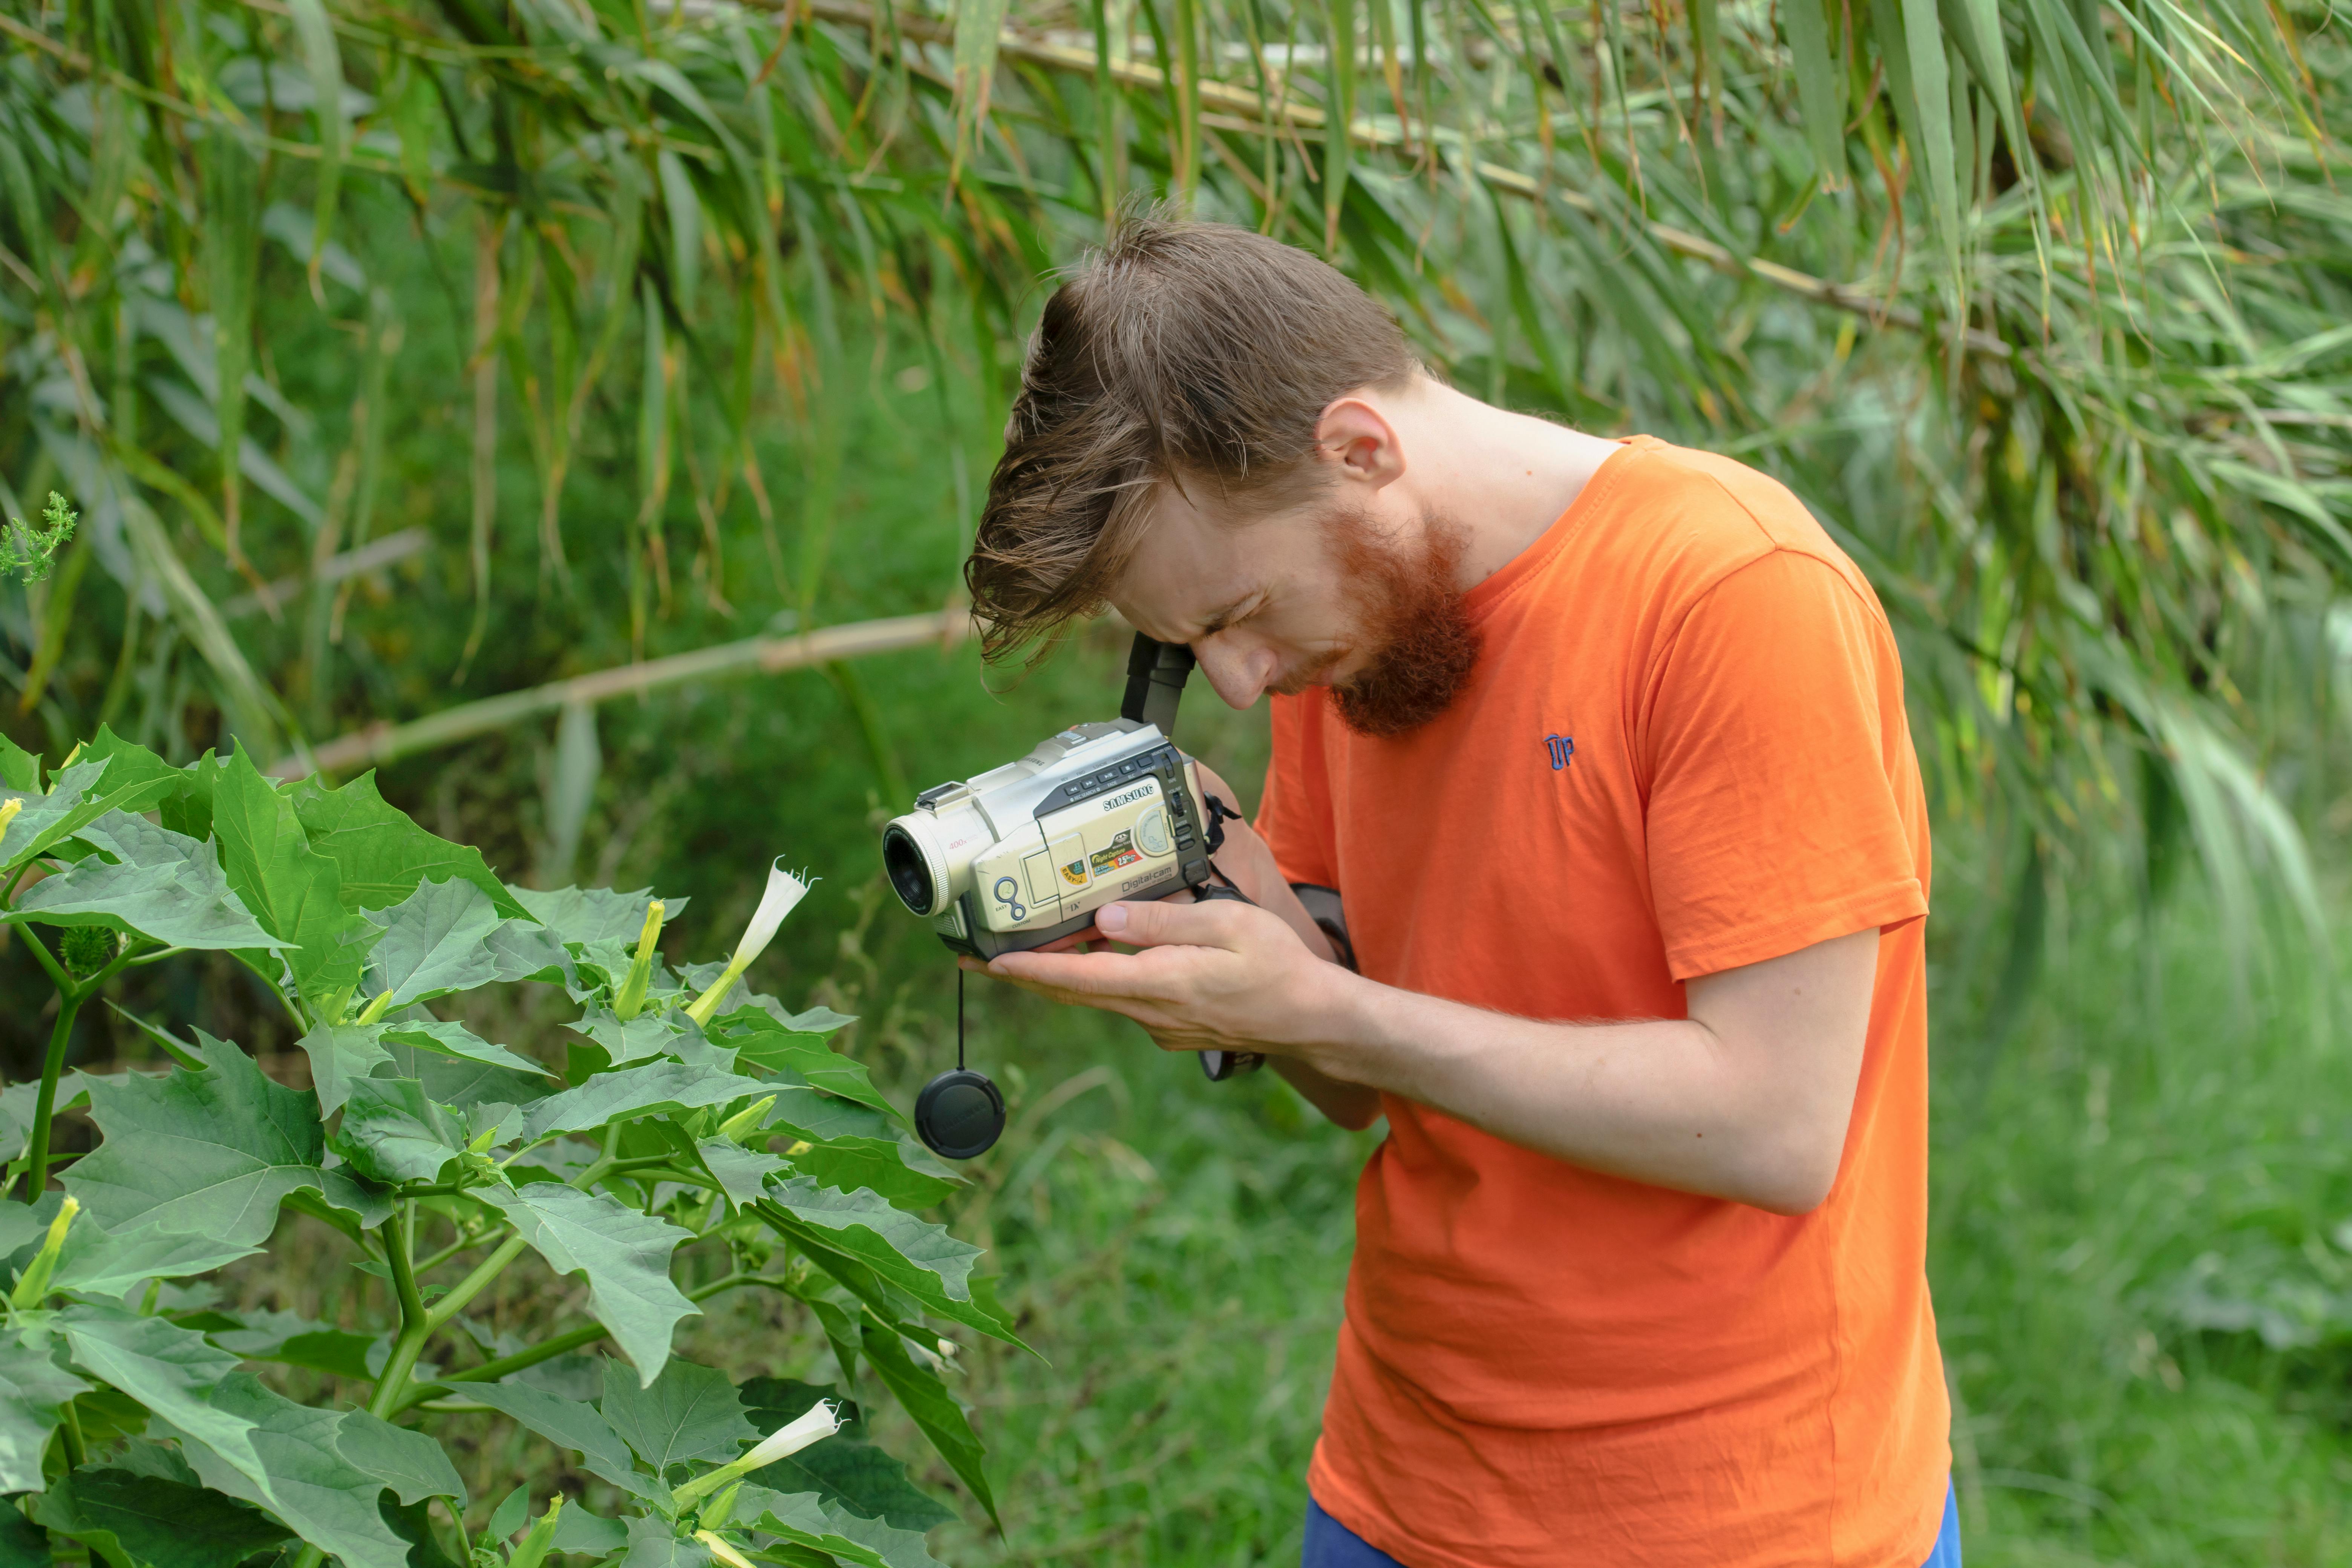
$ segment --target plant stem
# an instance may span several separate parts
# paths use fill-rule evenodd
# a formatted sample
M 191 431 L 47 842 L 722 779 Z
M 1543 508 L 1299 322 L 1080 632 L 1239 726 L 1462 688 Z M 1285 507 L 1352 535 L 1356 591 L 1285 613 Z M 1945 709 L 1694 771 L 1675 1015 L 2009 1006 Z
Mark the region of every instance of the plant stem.
M 411 1205 L 403 1204 L 381 1227 L 383 1248 L 400 1307 L 403 1325 L 368 1406 L 370 1413 L 384 1418 L 400 1407 L 401 1395 L 406 1391 L 410 1373 L 436 1324 L 424 1304 L 415 1279 L 409 1236 Z
M 448 1386 L 476 1382 L 495 1382 L 507 1375 L 605 1338 L 608 1331 L 602 1324 L 590 1322 L 530 1347 L 463 1371 L 444 1374 L 434 1384 L 418 1384 L 408 1392 L 398 1408 L 403 1411 L 439 1396 Z M 781 1288 L 782 1280 L 770 1277 L 739 1272 L 685 1293 L 697 1304 L 729 1289 L 763 1283 Z
M 68 1398 L 60 1407 L 62 1436 L 69 1469 L 79 1468 L 88 1462 L 87 1447 L 73 1401 Z
M 426 1320 L 431 1328 L 438 1329 L 491 1283 L 529 1244 L 523 1237 L 517 1235 L 506 1239 L 429 1310 Z
M 44 1061 L 35 1110 L 27 1163 L 27 1202 L 37 1201 L 47 1185 L 56 1093 L 72 1029 L 87 992 L 75 987 L 59 989 L 59 1009 Z
M 20 933 L 58 989 L 62 993 L 75 989 L 75 982 L 28 926 L 18 926 Z
M 415 1264 L 414 1273 L 420 1278 L 457 1255 L 485 1243 L 490 1238 L 487 1235 L 460 1238 Z

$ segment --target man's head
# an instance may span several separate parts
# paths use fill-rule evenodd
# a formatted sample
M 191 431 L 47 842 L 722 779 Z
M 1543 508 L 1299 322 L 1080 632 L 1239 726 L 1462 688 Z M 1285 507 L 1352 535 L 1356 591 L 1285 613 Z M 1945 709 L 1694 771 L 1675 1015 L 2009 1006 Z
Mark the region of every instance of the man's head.
M 1400 733 L 1440 711 L 1475 664 L 1477 646 L 1460 596 L 1461 533 L 1412 493 L 1395 420 L 1433 385 L 1390 315 L 1343 276 L 1307 253 L 1236 227 L 1132 218 L 1051 297 L 1033 343 L 966 576 L 993 658 L 1110 604 L 1150 636 L 1192 645 L 1204 674 L 1228 701 L 1244 707 L 1261 692 L 1332 684 L 1343 718 L 1368 733 Z

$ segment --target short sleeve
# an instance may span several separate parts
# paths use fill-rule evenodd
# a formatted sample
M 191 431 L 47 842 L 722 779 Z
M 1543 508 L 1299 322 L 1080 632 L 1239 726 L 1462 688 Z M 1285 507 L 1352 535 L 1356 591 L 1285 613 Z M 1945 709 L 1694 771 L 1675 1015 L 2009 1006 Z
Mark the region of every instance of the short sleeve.
M 1338 888 L 1328 761 L 1307 710 L 1319 697 L 1272 697 L 1272 751 L 1259 810 L 1253 826 L 1270 847 L 1286 881 Z
M 1783 548 L 1735 571 L 1699 596 L 1651 671 L 1643 749 L 1647 763 L 1646 852 L 1655 913 L 1673 975 L 1679 981 L 1765 960 L 1871 927 L 1887 928 L 1926 914 L 1924 810 L 1903 707 L 1899 662 L 1891 634 L 1874 602 L 1827 562 Z

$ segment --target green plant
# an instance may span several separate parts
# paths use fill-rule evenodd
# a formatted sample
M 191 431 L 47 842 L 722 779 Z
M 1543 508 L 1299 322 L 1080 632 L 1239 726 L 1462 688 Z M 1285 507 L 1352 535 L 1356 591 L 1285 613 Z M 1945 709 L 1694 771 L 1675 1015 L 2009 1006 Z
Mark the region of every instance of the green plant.
M 0 1205 L 0 1276 L 9 1280 L 0 1386 L 0 1543 L 32 1560 L 82 1549 L 120 1566 L 233 1564 L 282 1543 L 293 1567 L 404 1568 L 457 1546 L 458 1561 L 534 1568 L 550 1552 L 629 1553 L 631 1563 L 929 1565 L 921 1531 L 952 1514 L 910 1484 L 899 1461 L 839 1430 L 836 1391 L 774 1377 L 736 1383 L 670 1354 L 677 1324 L 722 1291 L 760 1289 L 804 1303 L 846 1377 L 863 1362 L 992 1517 L 980 1444 L 940 1373 L 954 1348 L 927 1319 L 1012 1339 L 966 1245 L 916 1216 L 959 1180 L 901 1134 L 897 1111 L 824 1037 L 853 1020 L 821 1007 L 794 1016 L 739 983 L 800 889 L 781 872 L 731 963 L 667 964 L 655 941 L 685 900 L 504 885 L 476 851 L 425 833 L 361 779 L 341 787 L 266 778 L 241 750 L 178 768 L 104 729 L 54 769 L 0 742 L 0 915 L 55 984 L 58 1007 L 40 1080 L 0 1090 L 9 1160 Z M 231 954 L 260 978 L 299 1027 L 313 1088 L 278 1083 L 234 1043 L 142 1025 L 174 1064 L 168 1071 L 92 1078 L 64 1066 L 77 1015 L 124 972 L 203 950 Z M 392 1290 L 385 1322 L 340 1325 L 224 1310 L 186 1283 L 274 1246 L 286 1210 L 321 1221 Z M 435 1435 L 457 1415 L 497 1411 L 567 1450 L 610 1490 L 608 1511 L 551 1500 L 530 1520 L 531 1477 L 467 1535 L 467 1489 Z M 578 1005 L 560 1064 L 492 1041 L 425 1005 L 521 983 L 559 987 Z M 587 1321 L 488 1325 L 482 1298 L 529 1254 L 585 1284 Z M 609 1339 L 596 1389 L 574 1400 L 532 1380 L 540 1369 Z M 60 1152 L 60 1117 L 84 1106 L 100 1139 L 87 1153 Z M 275 1387 L 299 1368 L 351 1397 L 302 1404 Z
M 16 573 L 26 586 L 45 580 L 49 576 L 57 552 L 72 539 L 79 518 L 58 493 L 51 491 L 42 514 L 47 528 L 30 528 L 21 519 L 10 518 L 0 533 L 0 574 Z

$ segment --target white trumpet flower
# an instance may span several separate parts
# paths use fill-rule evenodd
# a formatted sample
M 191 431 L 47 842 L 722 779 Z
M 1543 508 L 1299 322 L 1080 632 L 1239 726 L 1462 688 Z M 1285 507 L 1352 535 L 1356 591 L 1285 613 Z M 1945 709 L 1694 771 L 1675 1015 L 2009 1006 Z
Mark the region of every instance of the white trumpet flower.
M 761 1441 L 738 1462 L 745 1471 L 759 1468 L 793 1454 L 836 1433 L 843 1424 L 838 1417 L 838 1402 L 820 1399 L 809 1410 Z
M 672 1493 L 673 1506 L 680 1507 L 744 1475 L 799 1451 L 839 1431 L 838 1402 L 821 1399 L 803 1414 L 772 1434 L 739 1458 L 682 1483 Z
M 809 883 L 786 869 L 780 857 L 772 865 L 764 894 L 722 974 L 686 1010 L 698 1025 L 707 1025 L 721 1000 L 770 943 L 782 921 L 807 893 Z

